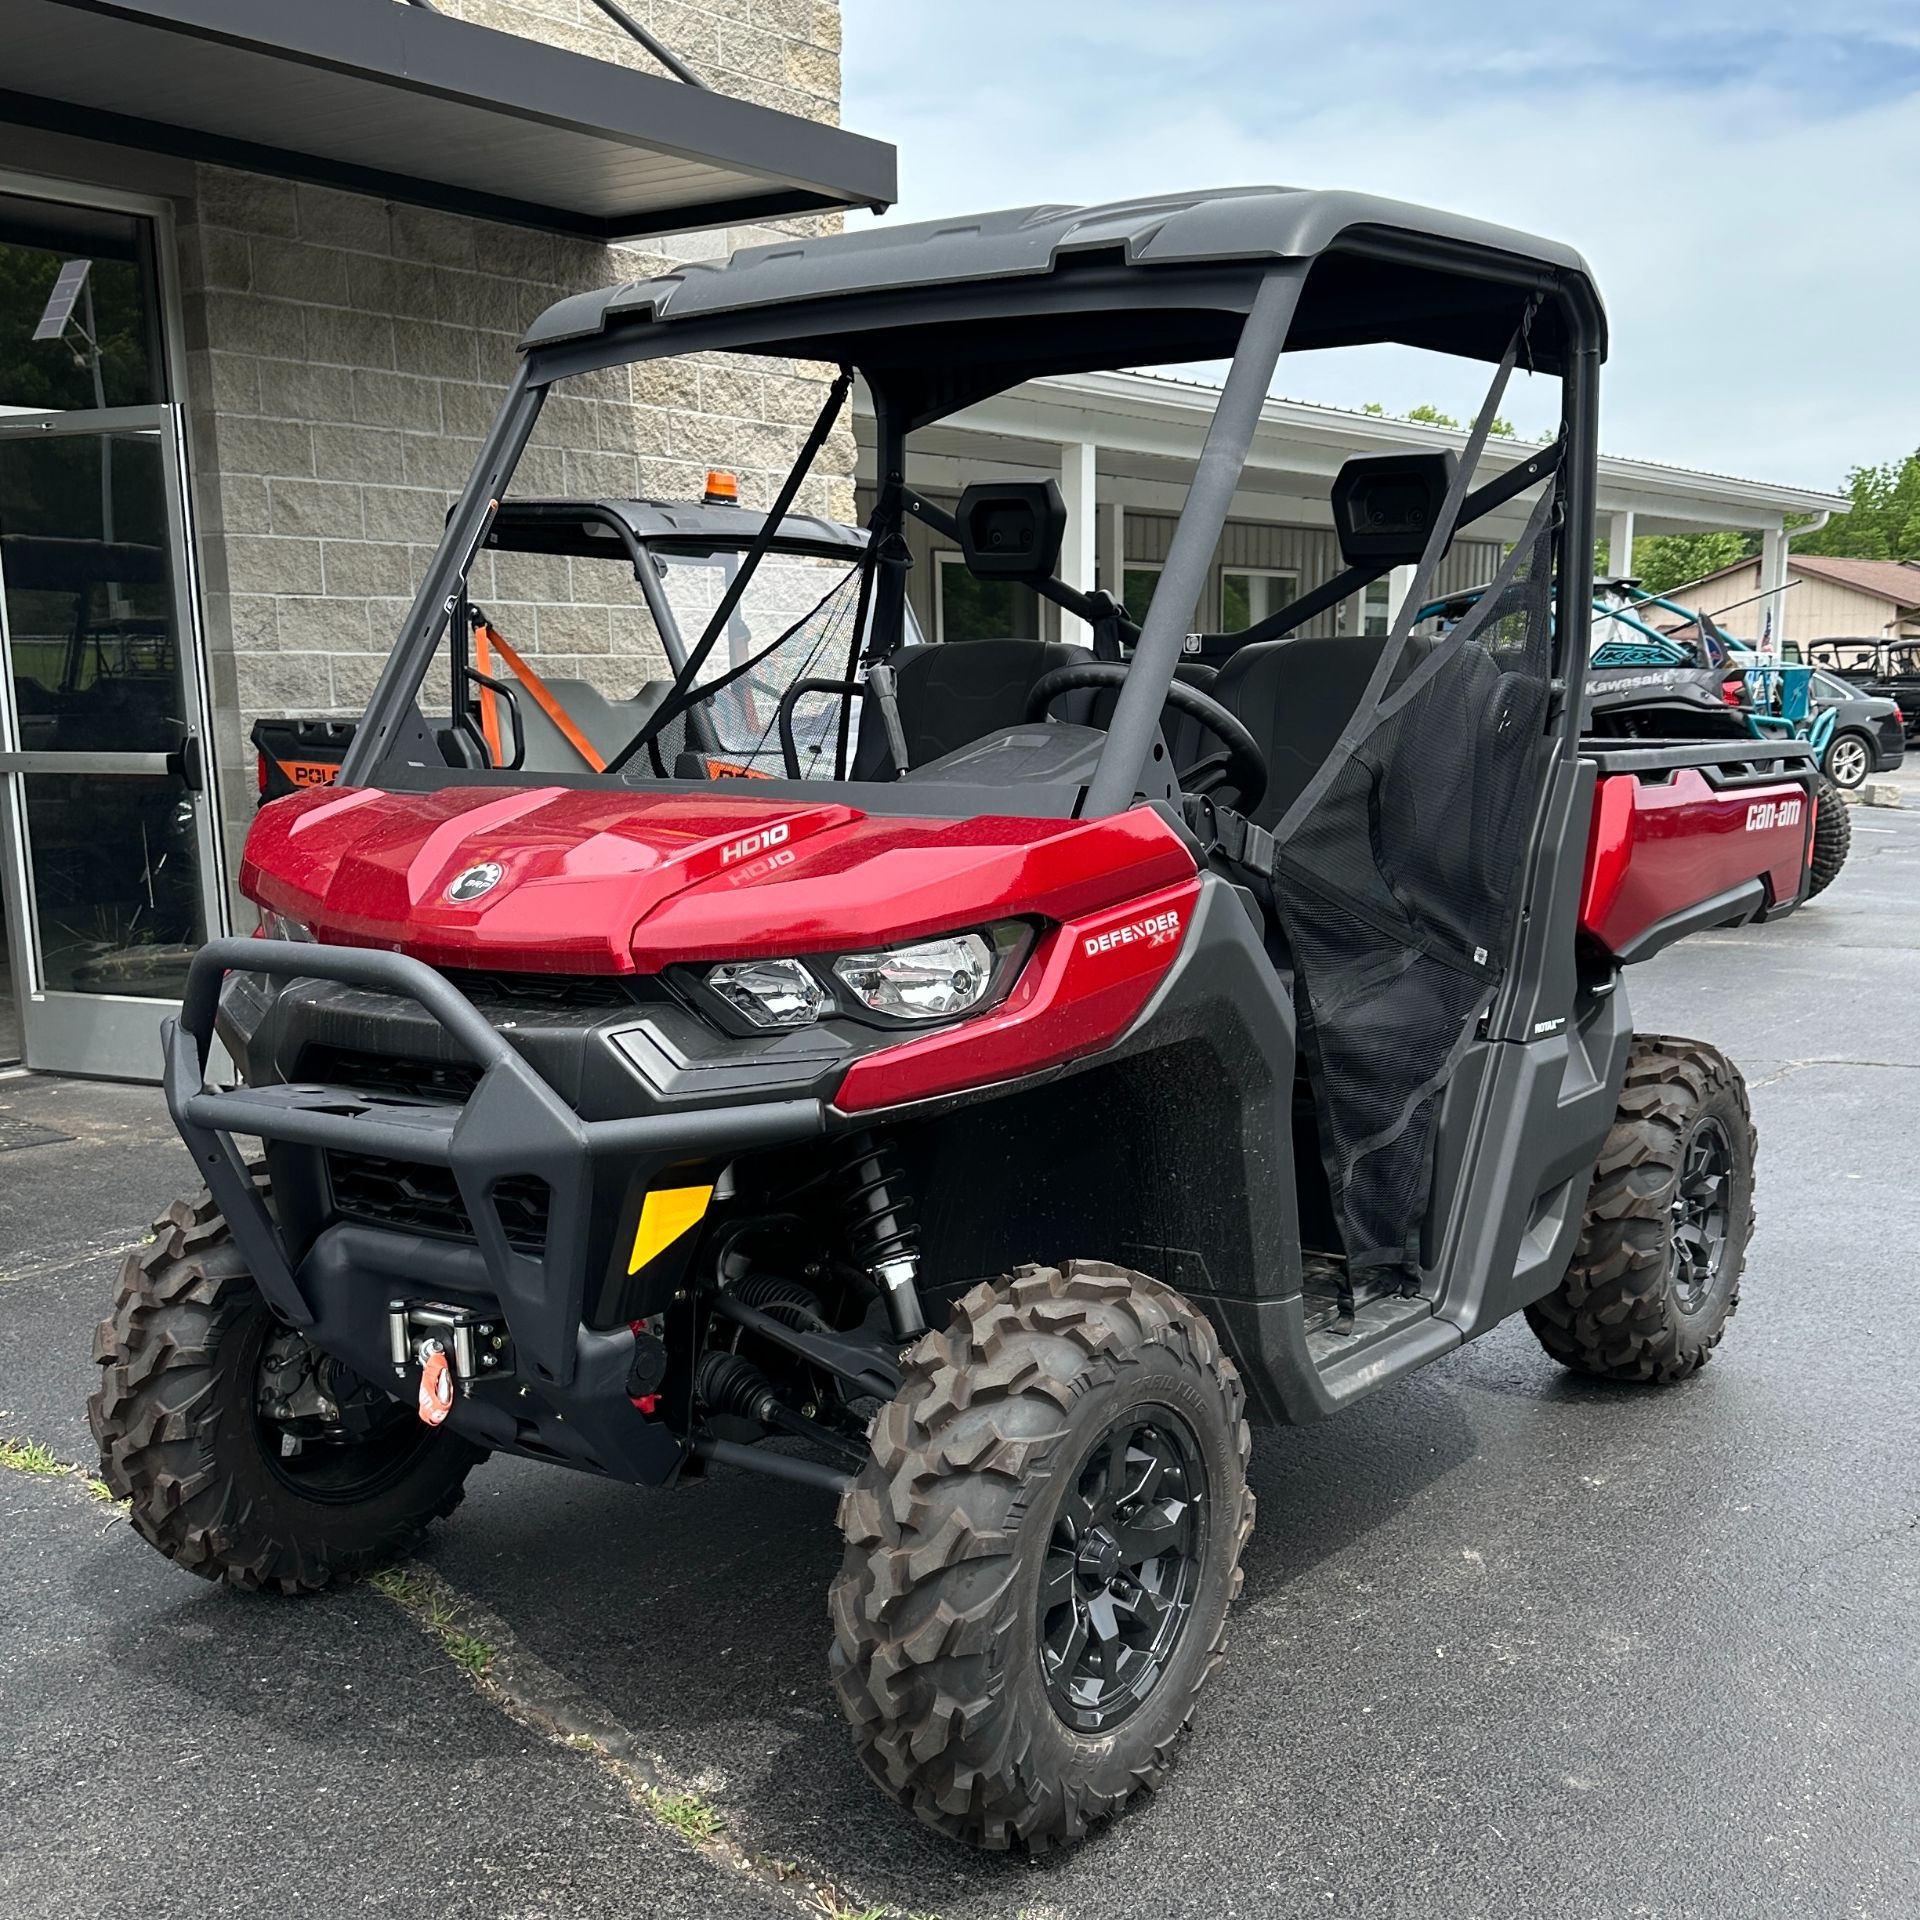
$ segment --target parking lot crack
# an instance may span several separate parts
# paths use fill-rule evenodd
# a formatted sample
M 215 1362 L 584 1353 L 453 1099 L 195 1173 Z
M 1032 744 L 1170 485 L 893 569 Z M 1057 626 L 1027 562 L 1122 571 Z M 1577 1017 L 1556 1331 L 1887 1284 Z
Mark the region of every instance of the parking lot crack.
M 578 1686 L 528 1648 L 504 1619 L 463 1593 L 425 1565 L 410 1561 L 373 1576 L 370 1586 L 436 1638 L 447 1655 L 496 1704 L 529 1730 L 592 1759 L 616 1779 L 635 1806 L 701 1853 L 783 1895 L 814 1920 L 881 1920 L 891 1909 L 866 1904 L 831 1884 L 807 1879 L 794 1863 L 749 1850 L 733 1836 L 724 1812 L 640 1743 L 634 1734 Z

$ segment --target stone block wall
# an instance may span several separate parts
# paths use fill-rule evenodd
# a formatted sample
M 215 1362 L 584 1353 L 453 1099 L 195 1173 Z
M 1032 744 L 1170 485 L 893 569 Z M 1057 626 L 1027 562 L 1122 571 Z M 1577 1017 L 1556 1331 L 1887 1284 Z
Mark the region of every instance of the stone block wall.
M 252 174 L 202 166 L 179 235 L 196 526 L 230 867 L 254 805 L 251 723 L 263 715 L 355 712 L 365 701 L 515 363 L 515 341 L 552 300 L 778 236 L 773 227 L 687 234 L 613 248 Z M 555 392 L 514 486 L 520 496 L 697 498 L 710 464 L 736 469 L 748 504 L 767 502 L 825 398 L 828 369 L 714 356 L 602 374 Z M 622 1 L 720 90 L 828 122 L 838 118 L 838 6 L 825 0 Z M 592 655 L 629 651 L 637 678 L 659 665 L 652 629 L 630 609 L 573 600 L 571 584 L 556 574 L 552 609 L 526 608 L 513 637 L 558 672 L 581 672 Z M 653 61 L 587 0 L 441 0 L 442 12 L 639 68 Z M 801 504 L 841 518 L 852 514 L 854 445 L 849 421 L 825 452 Z

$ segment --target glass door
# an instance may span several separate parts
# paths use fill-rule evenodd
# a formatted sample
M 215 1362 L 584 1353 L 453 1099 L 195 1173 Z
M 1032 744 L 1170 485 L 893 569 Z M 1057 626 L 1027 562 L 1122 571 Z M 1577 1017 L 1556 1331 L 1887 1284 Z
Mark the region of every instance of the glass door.
M 0 911 L 9 941 L 10 1007 L 28 1066 L 133 1079 L 158 1077 L 158 1025 L 180 997 L 187 960 L 220 919 L 216 830 L 207 788 L 205 700 L 192 616 L 179 410 L 165 398 L 146 221 L 0 197 Z

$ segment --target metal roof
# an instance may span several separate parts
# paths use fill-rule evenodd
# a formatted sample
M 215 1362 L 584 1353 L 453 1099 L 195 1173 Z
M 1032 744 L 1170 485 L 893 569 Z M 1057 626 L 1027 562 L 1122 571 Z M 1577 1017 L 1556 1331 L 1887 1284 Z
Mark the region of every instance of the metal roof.
M 1582 256 L 1560 243 L 1438 210 L 1357 193 L 1277 187 L 1247 187 L 1082 207 L 1048 205 L 779 242 L 738 251 L 725 261 L 694 264 L 652 279 L 578 295 L 558 303 L 532 325 L 523 344 L 530 349 L 593 337 L 619 322 L 643 318 L 669 322 L 818 299 L 1045 276 L 1074 256 L 1118 257 L 1129 267 L 1190 267 L 1316 257 L 1355 233 L 1425 238 L 1592 281 Z
M 897 194 L 892 146 L 680 82 L 385 0 L 8 0 L 0 17 L 0 119 L 604 241 L 849 206 L 886 207 Z

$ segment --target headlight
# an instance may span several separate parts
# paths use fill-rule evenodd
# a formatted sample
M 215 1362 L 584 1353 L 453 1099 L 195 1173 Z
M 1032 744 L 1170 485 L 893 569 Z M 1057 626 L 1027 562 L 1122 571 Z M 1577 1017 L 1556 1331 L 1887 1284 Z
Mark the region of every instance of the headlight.
M 309 926 L 292 918 L 264 910 L 258 932 L 261 937 L 298 943 L 316 943 L 316 937 Z
M 705 976 L 705 986 L 755 1026 L 766 1028 L 800 1027 L 814 1023 L 828 1003 L 827 994 L 817 980 L 797 959 L 777 959 L 723 963 L 710 968 Z
M 984 935 L 968 932 L 883 951 L 845 955 L 834 962 L 833 975 L 868 1010 L 894 1019 L 925 1021 L 953 1018 L 972 1009 L 984 999 L 993 984 L 996 954 Z

